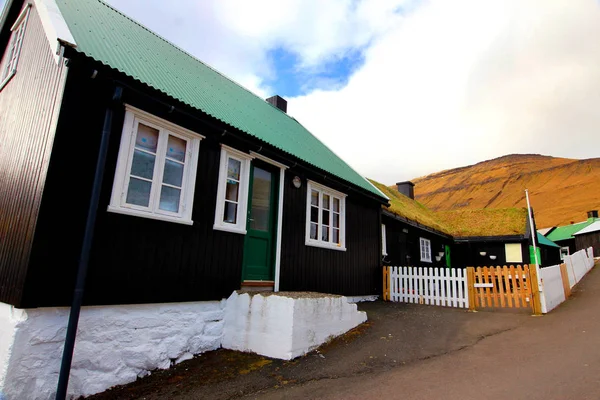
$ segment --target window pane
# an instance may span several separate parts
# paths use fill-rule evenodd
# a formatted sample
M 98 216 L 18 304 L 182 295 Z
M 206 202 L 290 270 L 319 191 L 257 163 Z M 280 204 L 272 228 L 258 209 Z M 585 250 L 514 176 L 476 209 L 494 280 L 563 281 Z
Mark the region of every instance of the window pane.
M 323 225 L 330 225 L 329 217 L 330 211 L 324 210 L 323 209 L 322 220 L 323 221 L 321 221 Z
M 340 214 L 334 213 L 333 214 L 333 227 L 338 228 L 339 228 L 339 224 Z
M 149 205 L 151 187 L 152 183 L 138 179 L 132 177 L 130 179 L 126 201 L 127 203 L 146 207 Z
M 181 190 L 165 186 L 163 186 L 161 191 L 159 207 L 162 210 L 174 212 L 179 212 L 179 207 Z
M 182 183 L 184 169 L 184 165 L 167 159 L 165 161 L 165 165 L 163 178 L 163 182 L 171 185 L 181 187 Z
M 340 201 L 339 199 L 334 197 L 333 200 L 333 211 L 338 212 L 340 212 Z
M 323 209 L 329 210 L 330 208 L 330 196 L 326 194 L 323 194 Z
M 187 144 L 185 140 L 169 135 L 168 140 L 167 157 L 183 162 L 185 161 L 186 146 Z
M 323 226 L 322 231 L 322 233 L 321 240 L 327 242 L 329 241 L 329 227 Z
M 257 167 L 254 167 L 252 190 L 252 201 L 250 217 L 250 228 L 256 230 L 267 231 L 269 230 L 269 226 L 271 199 L 271 186 L 272 174 L 269 172 Z
M 140 177 L 148 179 L 153 179 L 153 174 L 155 162 L 155 156 L 138 150 L 134 150 L 131 169 L 131 174 Z
M 158 130 L 150 127 L 139 122 L 138 127 L 138 131 L 136 137 L 136 142 L 135 146 L 138 148 L 147 150 L 156 153 L 159 134 Z
M 240 179 L 241 161 L 230 158 L 229 158 L 228 162 L 228 166 L 227 177 L 239 181 Z
M 239 188 L 239 184 L 238 182 L 229 181 L 226 185 L 226 194 L 225 196 L 227 200 L 230 200 L 236 202 L 238 201 Z
M 311 219 L 310 217 L 311 222 L 318 222 L 318 208 L 316 207 L 312 207 L 311 205 Z
M 320 205 L 319 204 L 319 192 L 312 190 L 311 193 L 311 205 L 316 206 Z
M 340 243 L 339 233 L 339 229 L 335 229 L 335 227 L 332 231 L 332 242 L 338 244 Z
M 318 225 L 314 223 L 311 223 L 310 226 L 310 238 L 316 240 L 317 240 L 318 236 L 317 233 L 317 229 Z
M 235 224 L 237 220 L 237 204 L 228 202 L 226 201 L 225 203 L 223 221 L 229 223 Z

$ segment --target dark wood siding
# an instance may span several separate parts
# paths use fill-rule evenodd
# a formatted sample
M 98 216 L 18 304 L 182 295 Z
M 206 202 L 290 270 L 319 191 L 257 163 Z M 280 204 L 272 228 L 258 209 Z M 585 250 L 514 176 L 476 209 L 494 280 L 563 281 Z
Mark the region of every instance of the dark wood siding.
M 529 244 L 526 238 L 520 241 L 513 240 L 501 241 L 484 241 L 484 240 L 465 242 L 456 242 L 454 248 L 454 260 L 456 263 L 456 267 L 479 266 L 490 266 L 507 265 L 506 260 L 505 243 L 518 243 L 521 245 L 522 259 L 523 263 L 509 263 L 514 265 L 519 264 L 530 264 Z M 497 259 L 491 260 L 489 255 L 495 255 Z M 481 256 L 479 252 L 486 252 L 486 256 Z
M 36 10 L 32 5 L 27 25 L 16 73 L 8 83 L 0 92 L 0 301 L 19 306 L 21 304 L 29 259 L 48 167 L 48 160 L 54 137 L 56 118 L 61 100 L 66 68 L 57 65 Z M 6 24 L 5 29 L 9 29 L 13 23 L 16 13 L 12 12 L 13 19 Z M 3 37 L 9 36 L 4 30 Z
M 232 291 L 240 288 L 244 235 L 213 230 L 220 152 L 220 146 L 212 132 L 206 132 L 191 119 L 168 113 L 168 108 L 162 107 L 126 89 L 124 101 L 132 105 L 191 130 L 209 136 L 200 143 L 193 210 L 193 226 L 110 213 L 107 209 L 110 200 L 124 117 L 124 106 L 118 106 L 115 111 L 91 257 L 84 302 L 90 305 L 214 300 L 229 296 Z M 61 116 L 50 167 L 31 264 L 31 279 L 26 298 L 28 306 L 45 306 L 70 304 L 97 154 L 104 116 L 112 91 L 112 86 L 100 78 L 105 71 L 101 71 L 97 79 L 90 79 L 92 69 L 82 61 L 73 59 L 66 88 L 64 112 Z M 74 144 L 82 151 L 74 151 Z
M 286 171 L 283 209 L 281 265 L 280 270 L 280 291 L 311 291 L 347 295 L 364 295 L 381 294 L 381 273 L 380 227 L 379 222 L 380 204 L 362 197 L 354 192 L 348 192 L 332 183 L 311 177 L 315 181 L 347 194 L 346 203 L 346 252 L 305 245 L 307 186 L 306 176 L 299 171 L 292 169 Z M 298 189 L 292 185 L 292 178 L 297 175 L 302 177 L 302 186 Z
M 575 247 L 577 251 L 591 247 L 593 247 L 594 256 L 600 256 L 600 231 L 593 232 L 579 235 L 575 235 Z
M 451 263 L 454 267 L 452 249 L 452 239 L 438 235 L 384 215 L 383 222 L 386 226 L 386 231 L 387 255 L 384 259 L 384 264 L 395 266 L 438 267 L 442 267 L 446 266 L 445 257 L 445 245 L 451 245 Z M 420 237 L 431 240 L 432 263 L 420 261 Z M 439 262 L 434 258 L 440 252 L 444 252 L 444 255 Z

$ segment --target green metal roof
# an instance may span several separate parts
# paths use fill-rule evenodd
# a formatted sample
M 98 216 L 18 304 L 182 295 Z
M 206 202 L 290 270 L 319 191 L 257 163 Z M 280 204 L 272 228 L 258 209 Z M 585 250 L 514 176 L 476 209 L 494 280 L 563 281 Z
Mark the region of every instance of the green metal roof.
M 559 248 L 560 246 L 550 240 L 538 232 L 537 233 L 537 241 L 539 245 L 544 245 Z
M 588 226 L 599 218 L 591 218 L 587 220 L 587 221 L 575 224 L 572 224 L 564 226 L 560 226 L 556 228 L 546 236 L 550 240 L 555 242 L 561 240 L 572 239 L 574 238 L 573 234 Z
M 204 112 L 219 120 L 331 174 L 370 192 L 383 199 L 382 194 L 299 123 L 294 119 L 225 76 L 103 2 L 98 0 L 57 0 L 58 6 L 77 44 L 76 51 L 117 70 L 179 101 Z M 341 132 L 339 137 L 348 140 Z

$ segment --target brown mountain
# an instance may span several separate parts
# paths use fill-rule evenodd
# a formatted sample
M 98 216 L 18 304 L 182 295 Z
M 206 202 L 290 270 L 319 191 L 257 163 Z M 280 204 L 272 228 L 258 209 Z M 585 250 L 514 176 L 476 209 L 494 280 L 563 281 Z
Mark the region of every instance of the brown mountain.
M 425 205 L 435 211 L 466 209 L 517 207 L 526 207 L 525 193 L 524 189 L 528 189 L 538 228 L 567 224 L 586 220 L 586 211 L 600 209 L 600 158 L 580 160 L 529 154 L 530 155 L 509 155 L 464 167 L 443 171 L 414 179 L 416 198 Z

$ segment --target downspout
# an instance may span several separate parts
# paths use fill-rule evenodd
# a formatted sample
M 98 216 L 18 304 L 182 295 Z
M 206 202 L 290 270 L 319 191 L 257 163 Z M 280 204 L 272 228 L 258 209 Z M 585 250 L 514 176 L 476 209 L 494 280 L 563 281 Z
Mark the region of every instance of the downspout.
M 97 212 L 102 184 L 112 122 L 113 113 L 112 108 L 114 104 L 120 101 L 122 93 L 122 87 L 116 86 L 113 94 L 112 101 L 106 110 L 100 145 L 98 152 L 96 167 L 84 234 L 79 261 L 76 281 L 67 329 L 56 395 L 56 400 L 64 400 L 66 397 L 79 318 L 83 297 L 90 253 L 93 237 Z
M 543 290 L 543 286 L 541 278 L 539 262 L 537 251 L 536 240 L 537 231 L 535 230 L 535 226 L 533 220 L 530 203 L 529 197 L 527 188 L 525 190 L 529 221 L 531 237 L 533 246 L 534 255 L 536 272 L 540 297 L 541 309 L 542 312 L 547 312 L 546 308 L 545 295 Z

